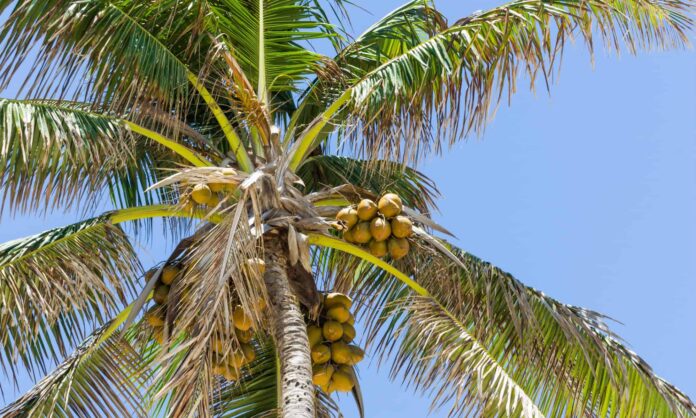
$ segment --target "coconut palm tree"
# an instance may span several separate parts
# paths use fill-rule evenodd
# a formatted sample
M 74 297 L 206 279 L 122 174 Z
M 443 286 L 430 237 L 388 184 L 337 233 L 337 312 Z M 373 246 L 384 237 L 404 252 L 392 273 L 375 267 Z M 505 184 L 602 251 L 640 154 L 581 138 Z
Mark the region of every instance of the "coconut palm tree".
M 634 52 L 642 49 L 680 47 L 686 44 L 692 4 L 678 0 L 520 0 L 449 23 L 429 0 L 414 0 L 396 9 L 355 38 L 346 33 L 347 12 L 343 1 L 277 0 L 1 0 L 0 7 L 7 18 L 0 34 L 0 84 L 23 78 L 20 100 L 0 99 L 0 177 L 6 214 L 78 209 L 92 214 L 110 202 L 106 214 L 0 245 L 0 361 L 8 378 L 24 371 L 39 380 L 34 388 L 2 410 L 3 416 L 274 416 L 295 418 L 340 415 L 332 389 L 351 390 L 362 412 L 363 407 L 353 357 L 340 368 L 353 388 L 316 384 L 318 360 L 312 359 L 317 321 L 358 315 L 358 338 L 369 355 L 391 362 L 393 376 L 432 396 L 433 407 L 446 407 L 450 416 L 693 416 L 696 408 L 686 395 L 659 377 L 609 329 L 602 314 L 558 302 L 501 270 L 447 243 L 449 232 L 429 219 L 437 197 L 436 184 L 415 169 L 419 160 L 485 127 L 491 107 L 515 91 L 518 74 L 549 84 L 568 38 L 582 38 L 591 52 L 597 45 Z M 359 214 L 375 212 L 364 199 L 376 201 L 386 193 L 396 194 L 382 203 L 396 207 L 413 234 L 384 248 L 360 245 L 351 208 L 363 201 Z M 131 242 L 148 242 L 155 218 L 162 218 L 174 249 L 168 259 L 144 272 Z M 313 52 L 311 41 L 323 42 L 336 51 L 331 57 Z

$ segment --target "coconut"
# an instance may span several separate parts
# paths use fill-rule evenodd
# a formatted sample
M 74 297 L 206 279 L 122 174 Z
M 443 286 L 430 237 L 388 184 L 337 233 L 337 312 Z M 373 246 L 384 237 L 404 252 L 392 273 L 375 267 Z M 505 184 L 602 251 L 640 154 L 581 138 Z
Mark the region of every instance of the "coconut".
M 349 364 L 352 359 L 352 354 L 351 350 L 348 345 L 344 342 L 340 341 L 336 341 L 331 344 L 331 358 L 334 363 L 341 364 Z
M 358 363 L 363 360 L 365 352 L 359 347 L 355 345 L 351 345 L 347 348 L 349 348 L 350 354 L 350 361 L 346 364 L 353 365 L 354 365 Z
M 161 310 L 153 307 L 148 310 L 144 316 L 149 325 L 155 328 L 158 327 L 162 327 L 164 324 L 164 318 L 162 314 Z
M 355 322 L 355 319 L 352 313 L 351 313 L 348 320 L 347 319 L 346 323 L 354 326 Z
M 235 334 L 237 338 L 237 340 L 241 343 L 250 343 L 253 338 L 253 333 L 252 329 L 246 330 L 235 329 Z
M 212 193 L 210 189 L 207 185 L 203 184 L 197 184 L 193 189 L 191 193 L 191 197 L 196 203 L 201 204 L 207 204 L 212 195 Z
M 224 183 L 208 183 L 208 186 L 213 193 L 218 193 L 223 191 L 225 187 L 226 184 Z
M 168 265 L 163 268 L 160 279 L 163 284 L 170 285 L 177 276 L 181 270 L 176 266 L 172 265 Z
M 364 221 L 368 221 L 375 217 L 377 213 L 378 209 L 376 203 L 369 199 L 364 199 L 357 205 L 357 214 L 360 219 Z
M 357 224 L 352 230 L 352 237 L 355 243 L 364 244 L 368 243 L 372 237 L 370 231 L 370 222 L 363 221 Z
M 391 230 L 393 235 L 398 238 L 406 238 L 411 236 L 413 226 L 412 222 L 408 217 L 404 216 L 397 216 L 391 220 Z
M 393 193 L 387 193 L 379 199 L 378 204 L 378 209 L 385 217 L 390 218 L 400 214 L 402 212 L 403 206 L 402 202 L 399 196 Z
M 226 364 L 222 363 L 215 363 L 212 370 L 214 374 L 219 375 L 229 381 L 234 381 L 239 379 L 238 373 L 235 370 L 235 369 Z
M 146 272 L 143 278 L 145 286 L 146 285 L 147 285 L 154 275 L 156 271 L 155 269 L 151 269 Z
M 358 217 L 358 213 L 355 209 L 347 207 L 341 210 L 337 213 L 336 219 L 343 222 L 348 229 L 352 228 L 354 226 L 358 223 L 359 218 Z
M 240 345 L 243 356 L 244 354 L 245 361 L 246 363 L 250 363 L 254 361 L 256 358 L 256 353 L 252 345 L 248 344 L 242 344 Z
M 335 341 L 339 340 L 342 336 L 343 332 L 342 323 L 335 321 L 328 321 L 324 323 L 322 328 L 323 334 L 325 339 L 329 341 Z
M 342 341 L 348 343 L 352 342 L 356 335 L 356 330 L 351 324 L 345 323 L 342 324 L 343 328 L 343 332 Z
M 243 331 L 246 331 L 250 329 L 252 325 L 252 321 L 250 317 L 246 313 L 241 306 L 236 306 L 233 312 L 233 321 L 236 328 Z
M 374 256 L 380 258 L 385 256 L 388 254 L 388 250 L 387 241 L 375 241 L 374 239 L 369 242 L 369 252 Z
M 328 362 L 332 357 L 331 353 L 331 349 L 327 346 L 323 344 L 319 344 L 312 348 L 311 352 L 311 356 L 312 360 L 315 364 L 322 364 Z
M 350 309 L 352 305 L 352 299 L 346 295 L 338 292 L 334 292 L 326 295 L 324 303 L 325 308 L 328 309 L 338 306 L 342 306 L 347 309 Z
M 249 275 L 254 274 L 251 272 L 255 272 L 259 275 L 263 275 L 266 270 L 266 265 L 264 260 L 260 258 L 251 258 L 246 260 L 244 264 L 244 268 Z
M 355 243 L 354 237 L 353 234 L 354 229 L 349 229 L 351 230 L 344 230 L 342 236 L 344 241 L 351 243 Z
M 328 385 L 334 372 L 334 368 L 329 364 L 320 364 L 313 366 L 313 376 L 312 380 L 313 384 L 321 386 Z
M 350 313 L 345 307 L 341 306 L 336 306 L 327 310 L 327 315 L 328 317 L 342 323 L 348 320 Z
M 333 373 L 331 378 L 331 382 L 330 386 L 335 390 L 341 392 L 350 392 L 353 388 L 355 383 L 354 382 L 352 375 L 345 372 L 346 371 L 338 370 Z
M 211 208 L 215 208 L 220 202 L 220 199 L 218 195 L 216 194 L 212 194 L 208 201 L 206 205 Z
M 234 368 L 237 369 L 241 368 L 247 362 L 246 359 L 245 353 L 243 351 L 239 350 L 232 353 L 228 356 L 227 360 L 229 365 Z
M 323 341 L 322 329 L 315 325 L 310 325 L 307 330 L 307 331 L 309 342 L 310 347 L 313 347 Z
M 391 228 L 390 223 L 383 218 L 379 217 L 375 217 L 370 223 L 370 232 L 372 236 L 375 241 L 384 241 L 390 237 L 391 233 Z
M 162 305 L 166 303 L 169 295 L 170 290 L 170 286 L 162 284 L 158 284 L 155 288 L 153 295 L 153 299 L 157 304 Z
M 213 351 L 221 355 L 225 352 L 225 346 L 224 341 L 220 338 L 216 336 L 212 339 L 210 346 Z
M 391 237 L 388 242 L 388 249 L 391 256 L 395 261 L 405 256 L 409 251 L 409 242 L 404 238 L 399 238 Z
M 155 327 L 157 328 L 153 328 L 152 336 L 155 341 L 159 344 L 163 344 L 164 338 L 164 328 L 162 327 Z

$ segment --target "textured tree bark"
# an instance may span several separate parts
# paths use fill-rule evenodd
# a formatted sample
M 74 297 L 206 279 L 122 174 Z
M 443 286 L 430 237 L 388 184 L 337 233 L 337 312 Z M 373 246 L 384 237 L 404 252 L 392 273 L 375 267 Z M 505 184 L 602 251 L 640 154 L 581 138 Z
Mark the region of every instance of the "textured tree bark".
M 312 381 L 312 372 L 310 352 L 305 322 L 297 298 L 293 293 L 290 286 L 287 269 L 288 260 L 286 243 L 281 236 L 271 236 L 264 237 L 265 249 L 266 272 L 264 278 L 268 292 L 275 339 L 280 361 L 280 374 L 281 390 L 279 403 L 280 411 L 279 417 L 286 418 L 315 418 L 315 393 Z

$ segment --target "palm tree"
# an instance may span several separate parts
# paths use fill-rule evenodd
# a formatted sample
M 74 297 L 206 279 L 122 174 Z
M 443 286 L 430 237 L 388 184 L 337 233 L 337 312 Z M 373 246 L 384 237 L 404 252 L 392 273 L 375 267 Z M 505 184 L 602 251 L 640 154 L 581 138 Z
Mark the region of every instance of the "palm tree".
M 368 354 L 392 363 L 392 375 L 433 396 L 433 407 L 447 406 L 450 416 L 694 416 L 696 407 L 686 395 L 656 375 L 642 359 L 624 346 L 599 313 L 559 302 L 446 242 L 447 230 L 429 219 L 437 197 L 436 185 L 414 168 L 419 159 L 484 128 L 490 107 L 515 90 L 518 73 L 549 83 L 569 37 L 583 38 L 590 51 L 599 43 L 618 51 L 685 46 L 692 4 L 678 0 L 520 0 L 449 23 L 429 0 L 415 0 L 396 9 L 354 39 L 344 30 L 347 14 L 343 1 L 277 0 L 1 0 L 0 9 L 8 15 L 0 36 L 0 82 L 4 88 L 21 74 L 27 74 L 18 100 L 0 99 L 0 175 L 6 212 L 27 213 L 76 209 L 92 214 L 109 199 L 110 212 L 0 246 L 0 361 L 8 377 L 24 370 L 41 379 L 32 390 L 1 410 L 4 416 L 129 416 L 322 417 L 340 414 L 329 390 L 314 385 L 308 326 L 322 316 L 323 292 L 349 293 Z M 334 219 L 341 209 L 389 192 L 401 197 L 404 215 L 415 224 L 406 257 L 379 257 L 344 234 L 350 222 Z M 162 218 L 175 249 L 167 259 L 144 273 L 131 241 L 151 238 L 154 218 Z M 309 45 L 316 39 L 336 49 L 333 57 L 319 55 Z M 225 362 L 250 343 L 253 351 L 232 368 Z M 253 341 L 244 340 L 238 324 L 254 331 Z M 352 394 L 363 410 L 358 381 Z M 152 297 L 161 307 L 148 310 Z

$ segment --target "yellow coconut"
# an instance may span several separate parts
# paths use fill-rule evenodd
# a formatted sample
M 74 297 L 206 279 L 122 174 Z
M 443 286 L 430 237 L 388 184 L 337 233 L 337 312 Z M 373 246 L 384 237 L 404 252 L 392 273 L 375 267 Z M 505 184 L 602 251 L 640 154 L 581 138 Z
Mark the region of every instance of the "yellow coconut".
M 356 225 L 352 230 L 352 238 L 355 243 L 364 244 L 368 243 L 372 237 L 370 231 L 370 222 L 361 222 Z
M 214 336 L 211 341 L 210 346 L 212 350 L 220 355 L 224 354 L 225 350 L 225 344 L 223 340 L 218 336 Z
M 152 336 L 155 341 L 159 344 L 163 344 L 164 338 L 164 328 L 162 327 L 156 327 L 158 328 L 153 328 Z
M 350 360 L 347 364 L 351 365 L 355 365 L 362 361 L 365 355 L 364 350 L 363 350 L 359 347 L 355 345 L 351 345 L 349 346 L 350 356 Z
M 310 325 L 307 330 L 307 331 L 309 342 L 310 347 L 313 347 L 323 341 L 322 329 L 315 325 Z
M 246 314 L 246 313 L 241 306 L 236 306 L 233 312 L 233 321 L 236 328 L 243 331 L 246 331 L 250 329 L 252 325 L 252 320 L 250 316 Z
M 392 232 L 390 223 L 383 218 L 379 217 L 375 217 L 370 223 L 370 233 L 374 241 L 384 241 L 388 239 Z
M 154 275 L 154 274 L 156 271 L 155 269 L 151 269 L 146 272 L 143 278 L 145 286 L 146 285 L 147 285 Z
M 388 250 L 387 241 L 375 241 L 374 239 L 369 242 L 368 248 L 369 246 L 369 252 L 374 256 L 380 258 L 385 256 L 388 254 Z
M 168 265 L 163 268 L 160 279 L 163 284 L 170 285 L 179 274 L 180 270 L 177 266 L 172 265 Z
M 318 364 L 313 366 L 313 376 L 312 380 L 313 384 L 317 385 L 322 386 L 328 385 L 334 372 L 334 368 L 329 364 Z
M 226 184 L 224 183 L 208 183 L 208 186 L 213 193 L 218 193 L 223 191 L 225 187 Z
M 256 353 L 252 345 L 248 344 L 241 344 L 241 350 L 244 356 L 245 360 L 246 363 L 250 363 L 254 361 L 256 358 Z
M 336 321 L 328 321 L 324 323 L 322 328 L 323 334 L 325 339 L 329 341 L 335 341 L 339 340 L 342 336 L 343 332 L 343 328 L 341 323 Z
M 351 350 L 347 344 L 341 341 L 336 341 L 331 344 L 331 358 L 334 363 L 341 364 L 349 364 L 352 359 L 352 354 Z
M 344 241 L 351 243 L 355 243 L 354 237 L 353 234 L 353 229 L 349 229 L 351 230 L 344 230 L 342 236 Z
M 346 322 L 346 323 L 354 326 L 355 322 L 355 319 L 352 313 L 351 314 L 349 318 Z
M 398 238 L 406 238 L 412 235 L 413 227 L 412 221 L 408 217 L 404 216 L 397 216 L 391 220 L 391 230 L 393 235 Z
M 336 370 L 331 377 L 331 381 L 330 386 L 335 390 L 341 392 L 350 392 L 353 388 L 355 383 L 354 382 L 352 375 L 342 370 Z
M 397 215 L 401 213 L 403 206 L 402 202 L 399 196 L 395 194 L 391 193 L 387 193 L 379 199 L 378 204 L 378 209 L 385 217 L 390 218 Z
M 240 350 L 239 350 L 230 354 L 227 359 L 229 365 L 234 368 L 237 369 L 241 368 L 247 362 L 246 358 L 245 353 Z
M 327 310 L 327 315 L 328 317 L 342 323 L 346 322 L 350 316 L 350 312 L 346 308 L 342 306 L 336 306 Z
M 170 286 L 162 284 L 158 284 L 155 288 L 153 294 L 153 299 L 157 304 L 162 305 L 166 303 L 169 295 Z
M 263 275 L 266 270 L 266 265 L 264 260 L 260 258 L 250 258 L 245 261 L 244 267 L 249 275 L 254 274 Z
M 247 330 L 243 330 L 235 329 L 235 333 L 238 341 L 241 343 L 248 343 L 252 340 L 253 336 L 253 332 L 251 329 Z
M 215 208 L 220 202 L 220 199 L 218 195 L 216 194 L 212 194 L 208 201 L 206 205 L 211 208 Z
M 329 309 L 338 306 L 342 306 L 347 309 L 350 309 L 352 305 L 352 299 L 346 295 L 338 292 L 334 292 L 326 295 L 324 302 L 325 309 Z
M 377 213 L 378 209 L 376 203 L 369 199 L 364 199 L 360 201 L 357 207 L 357 214 L 359 218 L 364 221 L 368 221 L 374 218 Z
M 352 208 L 344 208 L 337 213 L 336 219 L 343 222 L 348 229 L 352 228 L 354 226 L 358 223 L 359 217 L 358 219 L 358 214 L 356 210 Z
M 210 189 L 207 185 L 203 184 L 197 184 L 193 189 L 191 193 L 191 197 L 196 203 L 201 204 L 207 204 L 212 195 L 212 193 Z
M 350 324 L 346 322 L 342 324 L 343 328 L 343 332 L 342 341 L 349 343 L 353 341 L 356 335 L 356 331 L 354 327 Z
M 144 316 L 148 324 L 153 327 L 162 327 L 164 324 L 164 316 L 162 310 L 153 307 L 148 310 Z
M 394 260 L 398 260 L 408 254 L 410 246 L 408 241 L 404 238 L 399 238 L 391 237 L 388 242 L 388 247 L 389 253 Z
M 322 364 L 328 362 L 332 358 L 331 349 L 327 346 L 323 344 L 318 344 L 312 348 L 311 352 L 311 356 L 312 360 L 315 364 Z
M 326 385 L 321 385 L 320 388 L 322 391 L 329 395 L 334 391 L 336 391 L 331 387 L 330 383 Z

